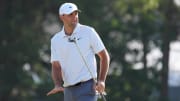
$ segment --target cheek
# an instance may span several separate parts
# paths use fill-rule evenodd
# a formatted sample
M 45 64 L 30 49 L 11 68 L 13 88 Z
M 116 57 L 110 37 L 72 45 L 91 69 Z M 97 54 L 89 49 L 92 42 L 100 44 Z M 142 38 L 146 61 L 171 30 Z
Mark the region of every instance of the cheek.
M 76 15 L 75 18 L 78 22 L 78 15 Z
M 79 17 L 77 13 L 76 17 L 78 20 Z
M 76 16 L 78 19 L 78 14 Z
M 67 18 L 64 18 L 63 21 L 64 22 L 68 22 L 71 21 Z

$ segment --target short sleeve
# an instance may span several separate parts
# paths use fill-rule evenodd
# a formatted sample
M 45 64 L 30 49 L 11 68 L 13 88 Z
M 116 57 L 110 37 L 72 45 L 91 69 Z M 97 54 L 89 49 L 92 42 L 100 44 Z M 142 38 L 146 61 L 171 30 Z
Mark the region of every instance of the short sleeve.
M 105 50 L 105 47 L 100 37 L 97 32 L 96 32 L 94 28 L 92 28 L 91 31 L 90 37 L 91 43 L 91 47 L 92 45 L 93 50 L 96 54 L 103 50 L 104 48 Z
M 54 61 L 58 61 L 58 57 L 56 49 L 55 44 L 52 40 L 51 42 L 51 58 L 50 62 L 52 63 Z

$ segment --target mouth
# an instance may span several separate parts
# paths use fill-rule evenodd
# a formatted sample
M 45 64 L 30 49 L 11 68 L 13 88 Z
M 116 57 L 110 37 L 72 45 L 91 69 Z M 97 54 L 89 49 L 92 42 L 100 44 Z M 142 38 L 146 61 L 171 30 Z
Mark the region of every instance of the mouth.
M 77 20 L 73 20 L 72 23 L 77 23 L 78 21 Z

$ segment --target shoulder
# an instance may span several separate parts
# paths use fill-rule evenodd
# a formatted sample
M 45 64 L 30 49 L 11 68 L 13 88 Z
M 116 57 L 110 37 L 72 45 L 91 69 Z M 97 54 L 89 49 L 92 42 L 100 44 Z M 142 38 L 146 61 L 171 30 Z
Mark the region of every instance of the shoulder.
M 90 31 L 94 31 L 95 29 L 91 26 L 80 24 L 79 26 L 81 30 Z
M 61 33 L 61 31 L 56 33 L 52 36 L 51 41 L 52 42 L 57 41 L 61 36 L 62 31 Z

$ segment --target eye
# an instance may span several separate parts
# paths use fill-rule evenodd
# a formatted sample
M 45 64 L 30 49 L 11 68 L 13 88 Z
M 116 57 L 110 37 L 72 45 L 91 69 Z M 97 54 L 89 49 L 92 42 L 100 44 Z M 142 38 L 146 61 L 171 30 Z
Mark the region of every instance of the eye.
M 75 13 L 76 16 L 78 13 L 78 11 L 73 12 Z
M 69 14 L 70 16 L 75 15 L 79 14 L 78 13 L 78 11 L 74 11 L 76 12 L 71 12 L 73 13 Z
M 72 13 L 70 13 L 69 16 L 72 16 L 74 12 Z

